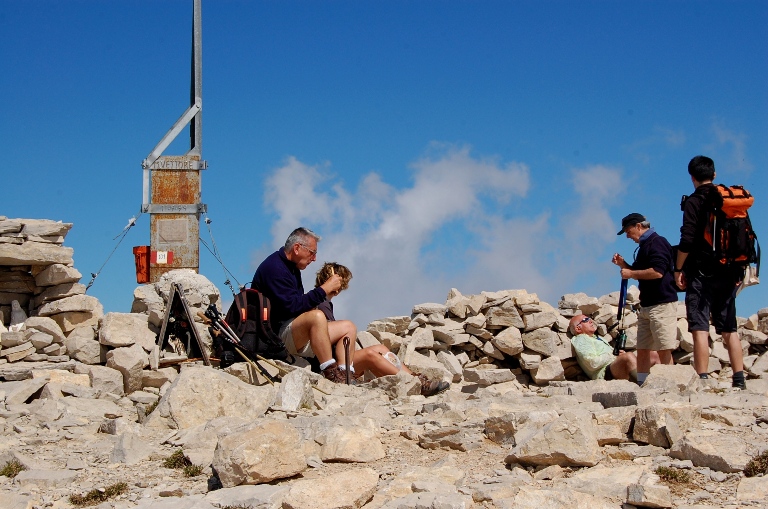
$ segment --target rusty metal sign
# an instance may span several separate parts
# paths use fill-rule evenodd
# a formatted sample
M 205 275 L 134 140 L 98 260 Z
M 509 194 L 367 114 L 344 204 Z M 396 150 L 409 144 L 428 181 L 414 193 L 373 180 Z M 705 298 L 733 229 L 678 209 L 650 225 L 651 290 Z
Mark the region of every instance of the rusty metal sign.
M 151 181 L 151 193 L 153 206 L 162 207 L 169 207 L 169 212 L 153 212 L 150 208 L 150 246 L 152 251 L 173 251 L 171 263 L 150 262 L 150 282 L 156 282 L 163 273 L 180 268 L 199 270 L 199 216 L 197 209 L 201 195 L 201 179 L 199 170 L 153 170 Z M 179 209 L 185 205 L 191 208 L 187 211 Z M 195 156 L 190 156 L 189 160 L 194 160 Z M 179 211 L 174 213 L 174 209 Z

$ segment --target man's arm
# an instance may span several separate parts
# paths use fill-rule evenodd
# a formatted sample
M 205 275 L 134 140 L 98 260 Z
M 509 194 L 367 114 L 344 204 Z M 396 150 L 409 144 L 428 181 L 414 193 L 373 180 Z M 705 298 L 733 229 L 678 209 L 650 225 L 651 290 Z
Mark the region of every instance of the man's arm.
M 695 241 L 700 225 L 700 212 L 704 204 L 705 197 L 698 193 L 695 193 L 687 198 L 683 206 L 683 220 L 680 229 L 681 234 L 678 249 L 678 261 L 680 261 L 680 253 L 685 253 L 686 256 L 693 251 Z M 682 265 L 676 265 L 676 268 L 682 268 Z
M 674 267 L 674 276 L 675 284 L 681 289 L 686 289 L 687 283 L 684 275 L 682 269 L 686 261 L 694 246 L 700 210 L 704 202 L 703 196 L 695 194 L 686 199 L 683 208 L 683 222 L 680 229 L 681 235 Z
M 321 287 L 315 288 L 306 293 L 302 293 L 303 288 L 299 286 L 295 277 L 279 257 L 273 257 L 266 260 L 258 267 L 251 285 L 256 288 L 270 298 L 272 305 L 280 308 L 291 317 L 297 316 L 315 307 L 325 300 L 325 290 Z
M 663 274 L 658 272 L 655 268 L 651 268 L 640 270 L 636 270 L 628 268 L 623 268 L 621 271 L 621 277 L 624 279 L 649 280 L 662 278 Z
M 274 275 L 265 279 L 266 284 L 269 289 L 264 292 L 268 295 L 273 294 L 271 298 L 274 306 L 275 300 L 290 316 L 294 317 L 312 309 L 325 300 L 325 292 L 321 287 L 315 288 L 306 293 L 302 293 L 301 289 L 297 286 L 294 277 L 289 274 L 289 277 L 275 277 Z
M 648 243 L 644 246 L 647 259 L 647 263 L 650 267 L 643 269 L 634 269 L 633 265 L 627 269 L 622 270 L 622 278 L 641 280 L 650 280 L 662 278 L 664 274 L 670 270 L 670 266 L 673 262 L 672 257 L 672 250 L 667 241 L 662 237 L 656 235 L 646 241 Z

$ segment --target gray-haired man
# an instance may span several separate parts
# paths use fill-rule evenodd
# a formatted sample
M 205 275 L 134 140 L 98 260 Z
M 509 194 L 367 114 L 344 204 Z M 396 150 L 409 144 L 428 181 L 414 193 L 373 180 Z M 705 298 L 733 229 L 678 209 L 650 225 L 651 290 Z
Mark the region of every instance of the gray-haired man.
M 285 343 L 289 353 L 303 357 L 317 357 L 322 374 L 328 379 L 337 383 L 343 383 L 346 377 L 344 371 L 347 367 L 338 365 L 333 355 L 334 346 L 338 359 L 344 359 L 344 347 L 341 339 L 346 336 L 355 339 L 356 329 L 353 323 L 347 320 L 328 322 L 323 312 L 315 308 L 326 299 L 327 295 L 340 290 L 343 278 L 334 274 L 321 285 L 305 293 L 300 272 L 315 260 L 320 237 L 309 229 L 301 227 L 294 230 L 287 239 L 284 246 L 266 258 L 258 267 L 253 277 L 252 286 L 269 298 L 272 306 L 271 325 Z M 354 340 L 352 346 L 354 356 Z

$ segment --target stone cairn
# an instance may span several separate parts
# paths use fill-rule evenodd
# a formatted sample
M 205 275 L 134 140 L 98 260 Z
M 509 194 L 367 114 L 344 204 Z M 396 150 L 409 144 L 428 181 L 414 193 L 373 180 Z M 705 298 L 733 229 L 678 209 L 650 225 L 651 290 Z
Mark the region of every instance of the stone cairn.
M 64 339 L 77 327 L 95 327 L 103 314 L 102 306 L 96 298 L 85 295 L 85 286 L 79 283 L 81 275 L 73 266 L 73 249 L 62 245 L 73 224 L 48 220 L 12 219 L 0 215 L 0 312 L 3 328 L 10 325 L 12 332 L 3 332 L 0 353 L 0 363 L 21 361 L 46 361 L 54 363 L 69 361 Z M 21 326 L 25 329 L 20 331 L 13 331 Z
M 403 362 L 419 372 L 430 369 L 442 371 L 447 379 L 471 381 L 486 385 L 515 379 L 524 384 L 532 382 L 538 385 L 567 380 L 580 381 L 587 379 L 578 364 L 572 348 L 568 328 L 570 318 L 579 314 L 591 316 L 598 324 L 598 335 L 615 339 L 619 329 L 617 322 L 619 291 L 597 298 L 581 293 L 563 295 L 557 309 L 525 290 L 509 290 L 466 296 L 452 288 L 444 304 L 429 303 L 413 306 L 412 315 L 384 319 L 372 322 L 358 337 L 364 347 L 379 341 L 397 353 Z M 745 368 L 756 377 L 763 376 L 768 368 L 768 357 L 765 353 L 768 328 L 768 307 L 746 319 L 739 318 L 739 332 L 745 357 Z M 691 364 L 693 356 L 692 335 L 688 332 L 684 303 L 678 302 L 678 345 L 673 353 L 676 364 Z M 623 326 L 627 335 L 626 350 L 635 350 L 637 335 L 637 314 L 633 308 L 639 303 L 639 291 L 636 286 L 629 286 Z M 711 342 L 709 372 L 722 376 L 730 376 L 729 357 L 720 337 L 712 327 L 710 332 Z

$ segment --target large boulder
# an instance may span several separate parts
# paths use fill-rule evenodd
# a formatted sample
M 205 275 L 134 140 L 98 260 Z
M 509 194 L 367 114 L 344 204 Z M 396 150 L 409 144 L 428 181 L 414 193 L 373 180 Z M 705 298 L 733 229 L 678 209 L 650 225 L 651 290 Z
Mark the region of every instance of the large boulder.
M 272 385 L 260 386 L 250 385 L 227 373 L 204 366 L 189 366 L 184 368 L 159 401 L 157 408 L 149 416 L 144 425 L 152 427 L 165 427 L 173 429 L 185 429 L 199 425 L 217 417 L 228 416 L 235 416 L 247 419 L 256 419 L 263 416 L 276 397 L 276 391 Z

